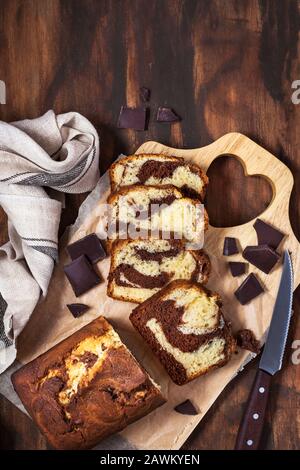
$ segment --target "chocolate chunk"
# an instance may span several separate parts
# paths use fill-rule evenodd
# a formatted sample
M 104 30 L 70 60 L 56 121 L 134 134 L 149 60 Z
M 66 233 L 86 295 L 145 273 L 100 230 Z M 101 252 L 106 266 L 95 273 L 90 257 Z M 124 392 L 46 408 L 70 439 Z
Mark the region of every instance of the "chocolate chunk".
M 131 108 L 126 106 L 122 106 L 120 112 L 118 122 L 118 128 L 133 129 L 142 131 L 146 129 L 146 107 Z
M 72 260 L 74 260 L 80 256 L 85 255 L 92 264 L 97 263 L 97 262 L 106 258 L 106 253 L 97 235 L 93 233 L 93 234 L 88 235 L 81 239 L 67 246 L 67 250 Z
M 271 271 L 280 258 L 280 255 L 270 247 L 267 245 L 260 245 L 256 246 L 247 246 L 243 252 L 243 257 L 252 264 L 262 271 L 267 274 Z
M 258 242 L 259 245 L 264 245 L 264 244 L 268 245 L 275 250 L 278 246 L 285 235 L 281 232 L 270 225 L 266 223 L 259 219 L 258 218 L 254 224 L 254 229 L 256 230 Z
M 223 254 L 224 256 L 228 256 L 236 254 L 239 252 L 237 244 L 236 239 L 231 237 L 225 237 L 224 241 Z
M 238 301 L 243 305 L 247 304 L 249 302 L 255 298 L 263 292 L 264 292 L 264 290 L 257 278 L 252 272 L 243 282 L 238 289 L 234 293 Z
M 140 96 L 142 101 L 144 102 L 148 102 L 150 99 L 151 93 L 150 89 L 149 89 L 145 87 L 141 87 L 140 90 Z
M 181 414 L 188 415 L 197 415 L 198 413 L 192 402 L 189 400 L 187 400 L 183 402 L 174 407 L 174 410 L 179 413 Z
M 252 330 L 246 329 L 241 329 L 243 330 L 239 330 L 236 334 L 236 338 L 237 344 L 240 348 L 248 350 L 258 354 L 260 350 L 260 344 L 258 340 L 256 339 L 254 334 Z
M 64 271 L 71 285 L 76 296 L 77 297 L 81 295 L 95 286 L 101 282 L 101 279 L 98 275 L 94 270 L 92 265 L 88 260 L 86 256 L 82 255 L 64 267 Z
M 180 121 L 181 119 L 175 112 L 173 109 L 166 107 L 159 107 L 157 113 L 157 119 L 156 117 L 157 122 L 173 122 Z
M 239 276 L 245 273 L 246 271 L 247 263 L 239 262 L 228 262 L 231 273 L 233 277 Z
M 71 304 L 67 304 L 67 306 L 74 318 L 78 318 L 79 317 L 89 309 L 89 306 L 86 305 L 81 303 L 75 303 Z

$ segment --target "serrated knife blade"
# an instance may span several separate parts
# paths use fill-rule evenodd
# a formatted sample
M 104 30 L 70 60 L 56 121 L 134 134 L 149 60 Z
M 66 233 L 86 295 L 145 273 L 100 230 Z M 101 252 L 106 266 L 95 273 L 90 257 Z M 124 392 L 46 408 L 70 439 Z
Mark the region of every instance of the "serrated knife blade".
M 289 252 L 285 250 L 284 255 L 283 268 L 280 282 L 267 338 L 259 365 L 259 368 L 272 375 L 281 369 L 288 333 L 292 311 L 293 283 L 293 272 L 291 258 Z
M 266 412 L 269 394 L 271 386 L 272 376 L 281 369 L 288 333 L 292 312 L 293 275 L 292 264 L 289 252 L 285 250 L 281 277 L 272 317 L 266 343 L 245 409 L 242 420 L 240 424 L 235 446 L 235 450 L 255 450 L 259 448 Z

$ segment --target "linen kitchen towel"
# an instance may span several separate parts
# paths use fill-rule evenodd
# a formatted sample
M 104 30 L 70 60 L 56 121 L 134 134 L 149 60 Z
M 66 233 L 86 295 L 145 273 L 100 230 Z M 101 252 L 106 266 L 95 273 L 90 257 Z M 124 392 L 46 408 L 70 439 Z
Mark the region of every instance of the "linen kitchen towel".
M 0 204 L 8 216 L 8 231 L 9 241 L 0 248 L 0 374 L 14 361 L 16 354 L 16 339 L 24 327 L 36 305 L 46 295 L 54 264 L 58 256 L 58 230 L 62 206 L 58 193 L 84 193 L 93 189 L 99 178 L 99 141 L 97 132 L 91 123 L 80 114 L 73 112 L 57 115 L 51 110 L 44 115 L 35 119 L 10 123 L 0 122 Z

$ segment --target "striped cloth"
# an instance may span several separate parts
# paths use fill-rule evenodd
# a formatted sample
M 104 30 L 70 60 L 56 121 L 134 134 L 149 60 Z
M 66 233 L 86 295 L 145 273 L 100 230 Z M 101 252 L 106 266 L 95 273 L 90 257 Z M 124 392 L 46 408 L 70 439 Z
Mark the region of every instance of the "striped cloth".
M 56 116 L 52 110 L 37 119 L 20 121 L 9 124 L 0 121 L 0 204 L 8 216 L 8 229 L 9 241 L 0 248 L 0 374 L 14 361 L 16 354 L 16 339 L 26 324 L 38 301 L 46 296 L 48 287 L 54 264 L 58 257 L 58 230 L 62 206 L 62 193 L 84 193 L 93 189 L 99 178 L 99 141 L 97 132 L 90 122 L 80 114 L 72 112 Z

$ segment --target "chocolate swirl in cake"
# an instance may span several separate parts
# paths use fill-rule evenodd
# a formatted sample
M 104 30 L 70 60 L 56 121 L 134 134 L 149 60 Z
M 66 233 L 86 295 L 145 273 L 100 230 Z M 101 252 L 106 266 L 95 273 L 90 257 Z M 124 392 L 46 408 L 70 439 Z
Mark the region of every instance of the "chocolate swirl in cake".
M 169 273 L 162 273 L 156 276 L 145 275 L 141 273 L 136 269 L 132 266 L 127 264 L 120 264 L 116 269 L 116 270 L 109 275 L 109 281 L 112 281 L 114 279 L 117 285 L 125 287 L 131 287 L 135 286 L 152 289 L 155 288 L 161 288 L 169 281 L 170 277 Z
M 152 295 L 159 289 L 163 287 L 172 280 L 177 279 L 187 279 L 192 281 L 205 283 L 208 279 L 210 271 L 210 262 L 208 257 L 202 250 L 194 251 L 186 249 L 184 243 L 180 240 L 166 240 L 150 239 L 148 240 L 123 240 L 114 243 L 112 251 L 112 259 L 110 271 L 108 279 L 108 295 L 117 298 L 134 302 L 142 302 Z
M 161 179 L 166 178 L 170 178 L 178 167 L 182 165 L 181 161 L 177 162 L 166 162 L 162 161 L 148 160 L 141 166 L 137 174 L 139 182 L 144 183 L 151 177 Z
M 235 343 L 228 325 L 223 318 L 221 310 L 221 300 L 218 295 L 209 291 L 198 284 L 192 282 L 178 280 L 171 283 L 138 307 L 133 310 L 130 316 L 130 320 L 160 359 L 174 382 L 180 385 L 196 377 L 205 373 L 212 368 L 222 366 L 230 359 Z
M 151 318 L 155 318 L 156 320 L 161 326 L 166 337 L 171 345 L 179 349 L 183 352 L 192 352 L 198 349 L 202 345 L 220 334 L 219 329 L 219 322 L 221 313 L 219 310 L 217 314 L 216 328 L 212 331 L 208 333 L 196 334 L 185 334 L 181 332 L 179 328 L 182 323 L 183 316 L 185 312 L 185 307 L 183 306 L 179 307 L 174 300 L 163 300 L 155 302 L 155 310 L 151 311 L 147 309 L 141 318 L 143 324 L 146 326 L 148 322 Z
M 170 245 L 172 248 L 168 249 L 170 250 L 163 251 L 159 251 L 151 252 L 145 249 L 140 248 L 136 248 L 135 251 L 136 255 L 143 261 L 156 261 L 160 264 L 164 258 L 169 258 L 177 256 L 180 251 L 181 245 L 181 243 L 177 243 L 176 240 L 170 240 Z

